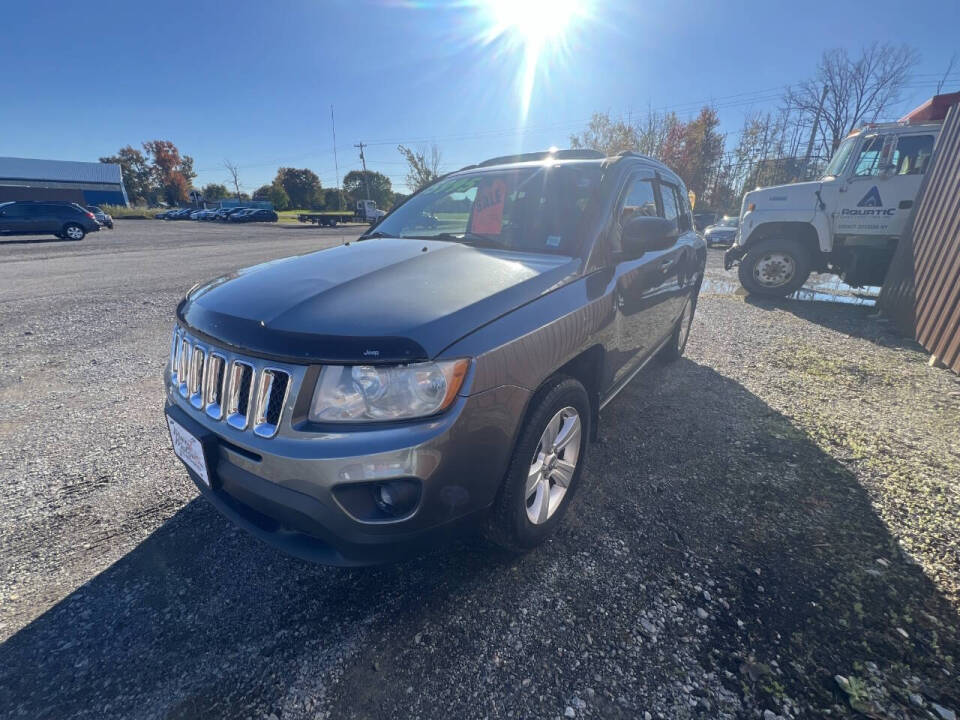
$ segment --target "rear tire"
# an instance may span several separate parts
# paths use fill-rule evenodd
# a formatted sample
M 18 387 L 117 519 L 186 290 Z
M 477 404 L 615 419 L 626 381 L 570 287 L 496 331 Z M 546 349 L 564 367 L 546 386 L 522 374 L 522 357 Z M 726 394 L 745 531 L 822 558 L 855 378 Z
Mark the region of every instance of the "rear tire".
M 537 546 L 550 536 L 561 521 L 578 486 L 585 460 L 591 429 L 591 410 L 589 397 L 583 385 L 576 379 L 558 376 L 545 384 L 534 396 L 520 432 L 507 473 L 489 517 L 485 533 L 488 540 L 510 551 L 521 552 Z
M 782 297 L 792 294 L 804 285 L 812 269 L 812 263 L 808 251 L 795 241 L 784 238 L 773 238 L 758 242 L 750 248 L 740 264 L 738 274 L 741 284 L 749 293 L 769 297 Z
M 75 223 L 69 223 L 64 226 L 61 234 L 67 239 L 75 241 L 80 241 L 85 237 L 86 233 L 83 227 Z

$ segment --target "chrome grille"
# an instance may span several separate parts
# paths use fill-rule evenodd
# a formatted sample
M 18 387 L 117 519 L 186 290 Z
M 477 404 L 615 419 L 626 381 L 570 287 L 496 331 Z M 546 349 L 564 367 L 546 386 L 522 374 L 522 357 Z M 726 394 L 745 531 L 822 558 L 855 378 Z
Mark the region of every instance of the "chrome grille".
M 300 369 L 294 366 L 283 368 L 267 366 L 252 358 L 241 358 L 191 337 L 179 327 L 174 331 L 171 347 L 169 380 L 189 406 L 215 420 L 224 421 L 231 427 L 239 431 L 250 429 L 258 436 L 270 438 L 277 433 L 293 377 Z
M 241 430 L 247 428 L 251 391 L 253 384 L 253 369 L 251 365 L 240 361 L 234 361 L 231 369 L 230 384 L 227 403 L 227 422 L 234 427 Z
M 226 360 L 224 356 L 211 352 L 206 365 L 203 387 L 203 404 L 205 412 L 211 417 L 218 420 L 222 418 L 223 412 L 224 383 L 226 376 Z

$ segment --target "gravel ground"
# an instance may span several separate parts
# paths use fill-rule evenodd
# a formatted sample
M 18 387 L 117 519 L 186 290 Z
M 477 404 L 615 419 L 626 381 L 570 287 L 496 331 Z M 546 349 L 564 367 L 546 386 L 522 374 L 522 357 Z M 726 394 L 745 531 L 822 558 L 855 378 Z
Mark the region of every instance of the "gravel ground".
M 522 557 L 506 556 L 473 539 L 394 565 L 358 570 L 330 569 L 285 557 L 234 528 L 200 498 L 170 449 L 163 421 L 161 379 L 175 303 L 193 282 L 252 263 L 339 243 L 357 231 L 121 221 L 80 243 L 0 241 L 0 480 L 0 717 L 513 718 L 857 717 L 949 719 L 960 710 L 960 485 L 960 381 L 948 372 L 929 368 L 921 349 L 894 336 L 869 307 L 806 301 L 756 302 L 736 294 L 715 249 L 685 360 L 645 371 L 604 412 L 600 442 L 591 447 L 582 487 L 560 532 L 545 546 Z

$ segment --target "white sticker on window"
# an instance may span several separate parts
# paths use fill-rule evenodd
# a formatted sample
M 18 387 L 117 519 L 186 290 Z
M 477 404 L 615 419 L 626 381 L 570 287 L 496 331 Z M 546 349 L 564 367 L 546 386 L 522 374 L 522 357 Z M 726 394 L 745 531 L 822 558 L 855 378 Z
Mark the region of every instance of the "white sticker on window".
M 558 235 L 549 235 L 546 240 L 546 244 L 551 247 L 559 247 L 561 242 L 562 237 Z

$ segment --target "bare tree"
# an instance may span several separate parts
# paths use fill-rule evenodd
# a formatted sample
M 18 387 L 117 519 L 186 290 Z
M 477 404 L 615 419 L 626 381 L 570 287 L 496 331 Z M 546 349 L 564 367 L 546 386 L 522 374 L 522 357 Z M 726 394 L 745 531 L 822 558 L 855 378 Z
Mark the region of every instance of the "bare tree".
M 641 153 L 659 159 L 664 158 L 664 150 L 673 129 L 681 124 L 675 113 L 661 113 L 649 108 L 645 119 L 634 128 L 637 135 L 637 150 Z
M 814 77 L 788 92 L 785 100 L 792 108 L 796 108 L 809 125 L 816 116 L 822 92 L 827 89 L 817 128 L 820 147 L 831 155 L 843 138 L 862 123 L 876 121 L 896 102 L 909 77 L 909 73 L 918 61 L 918 53 L 910 46 L 874 43 L 862 50 L 858 58 L 852 59 L 844 49 L 833 49 L 823 53 Z
M 408 164 L 408 169 L 406 179 L 407 184 L 414 192 L 435 181 L 439 176 L 439 169 L 441 162 L 441 152 L 435 143 L 429 150 L 422 148 L 418 150 L 414 150 L 403 145 L 399 145 L 398 150 L 404 158 Z
M 613 155 L 623 151 L 637 150 L 639 145 L 639 138 L 636 128 L 630 123 L 621 118 L 613 119 L 608 112 L 595 112 L 586 128 L 578 135 L 570 135 L 570 141 L 571 147 L 576 149 L 581 148 L 598 150 L 608 155 Z
M 224 160 L 224 166 L 227 170 L 232 178 L 232 182 L 235 188 L 236 195 L 236 199 L 240 200 L 241 196 L 239 184 L 239 167 L 229 160 Z

